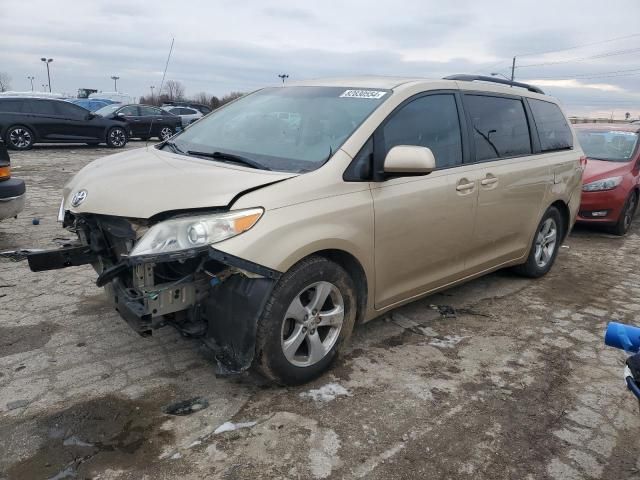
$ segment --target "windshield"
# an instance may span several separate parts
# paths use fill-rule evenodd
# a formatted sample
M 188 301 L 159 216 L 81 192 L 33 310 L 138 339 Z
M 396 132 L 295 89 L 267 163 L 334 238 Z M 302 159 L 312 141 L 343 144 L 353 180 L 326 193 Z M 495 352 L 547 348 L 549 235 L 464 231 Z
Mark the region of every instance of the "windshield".
M 112 105 L 107 105 L 95 111 L 96 114 L 104 117 L 112 113 L 117 110 L 122 106 L 118 104 L 110 104 Z
M 194 124 L 171 140 L 181 152 L 228 153 L 247 158 L 272 170 L 299 172 L 310 171 L 320 167 L 344 142 L 355 130 L 389 95 L 389 90 L 358 90 L 335 87 L 279 87 L 264 89 L 244 97 L 213 113 Z
M 638 143 L 638 134 L 634 132 L 622 131 L 593 130 L 577 129 L 577 135 L 581 145 L 587 157 L 594 159 L 600 160 L 620 162 L 625 162 L 630 160 L 635 150 Z

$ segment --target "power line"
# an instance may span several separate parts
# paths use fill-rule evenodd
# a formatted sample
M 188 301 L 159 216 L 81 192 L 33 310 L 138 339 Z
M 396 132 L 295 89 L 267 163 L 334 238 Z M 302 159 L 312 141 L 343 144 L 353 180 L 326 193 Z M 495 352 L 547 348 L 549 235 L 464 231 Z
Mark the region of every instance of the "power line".
M 633 53 L 640 52 L 640 48 L 632 48 L 634 49 L 619 50 L 607 52 L 603 52 L 595 55 L 584 57 L 575 58 L 566 60 L 546 62 L 534 64 L 518 65 L 517 64 L 516 68 L 525 68 L 542 66 L 562 64 L 577 62 L 586 60 L 603 58 L 620 55 L 629 54 Z
M 588 43 L 561 49 L 545 51 L 542 52 L 528 53 L 516 55 L 516 57 L 531 56 L 546 55 L 546 54 L 559 52 L 577 49 L 589 46 L 597 45 L 611 42 L 619 40 L 631 38 L 640 36 L 640 33 L 636 33 L 628 35 L 595 42 Z
M 640 68 L 635 68 L 633 69 L 617 70 L 605 72 L 598 72 L 578 74 L 569 74 L 561 76 L 538 76 L 529 73 L 530 77 L 535 77 L 537 79 L 563 80 L 570 79 L 580 79 L 603 78 L 616 77 L 621 76 L 636 75 L 640 73 Z

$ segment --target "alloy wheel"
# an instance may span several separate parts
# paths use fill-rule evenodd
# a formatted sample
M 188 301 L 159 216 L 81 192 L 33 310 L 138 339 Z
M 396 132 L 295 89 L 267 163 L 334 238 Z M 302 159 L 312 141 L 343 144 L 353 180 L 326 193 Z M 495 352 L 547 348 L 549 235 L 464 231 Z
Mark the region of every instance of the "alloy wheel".
M 163 127 L 160 132 L 160 137 L 161 135 L 162 140 L 166 140 L 172 136 L 173 134 L 173 132 L 171 128 L 167 127 Z
M 110 132 L 109 136 L 111 144 L 116 147 L 121 147 L 125 145 L 126 141 L 126 134 L 121 128 L 115 128 Z
M 636 207 L 637 200 L 636 195 L 632 193 L 627 204 L 624 214 L 624 220 L 623 218 L 624 226 L 625 233 L 629 228 L 632 222 Z
M 10 142 L 15 148 L 22 149 L 27 148 L 31 145 L 32 141 L 32 136 L 30 132 L 26 129 L 22 128 L 15 128 L 10 132 L 9 137 Z
M 557 243 L 557 237 L 558 231 L 556 223 L 553 218 L 548 218 L 541 226 L 537 234 L 535 244 L 535 251 L 534 255 L 536 263 L 539 268 L 544 268 L 550 262 L 554 255 Z
M 326 357 L 336 343 L 343 325 L 345 312 L 343 296 L 335 285 L 329 282 L 321 281 L 310 285 L 296 295 L 286 311 L 281 330 L 281 345 L 284 356 L 292 364 L 299 367 L 308 367 L 317 363 Z

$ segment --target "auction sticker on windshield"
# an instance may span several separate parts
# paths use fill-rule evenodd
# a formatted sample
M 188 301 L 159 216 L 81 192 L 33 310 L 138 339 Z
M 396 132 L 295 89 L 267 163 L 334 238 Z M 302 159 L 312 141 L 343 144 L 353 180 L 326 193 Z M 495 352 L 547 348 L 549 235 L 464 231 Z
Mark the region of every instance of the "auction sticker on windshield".
M 387 92 L 383 91 L 367 90 L 347 90 L 341 94 L 340 97 L 351 98 L 378 99 L 382 98 Z

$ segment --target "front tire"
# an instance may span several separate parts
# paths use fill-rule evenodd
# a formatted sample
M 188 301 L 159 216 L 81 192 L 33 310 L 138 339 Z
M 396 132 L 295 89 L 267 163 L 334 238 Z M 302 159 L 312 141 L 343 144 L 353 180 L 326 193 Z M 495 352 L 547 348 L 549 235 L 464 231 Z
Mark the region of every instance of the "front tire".
M 564 224 L 562 216 L 560 212 L 557 208 L 552 206 L 546 211 L 539 224 L 536 231 L 529 254 L 525 263 L 514 268 L 515 271 L 521 275 L 532 278 L 538 278 L 544 276 L 551 268 L 556 258 L 561 242 L 564 237 Z
M 127 134 L 124 128 L 120 127 L 112 127 L 107 133 L 107 145 L 111 148 L 122 148 L 126 145 L 127 141 Z
M 266 305 L 258 324 L 255 367 L 265 376 L 279 384 L 294 385 L 305 383 L 317 377 L 327 370 L 335 359 L 340 349 L 349 339 L 355 322 L 357 305 L 355 287 L 352 279 L 341 266 L 323 257 L 314 256 L 300 262 L 281 277 Z
M 624 236 L 628 231 L 635 215 L 638 203 L 638 197 L 635 191 L 632 191 L 629 195 L 621 212 L 620 217 L 616 224 L 611 229 L 612 233 L 619 236 Z
M 29 128 L 20 125 L 11 127 L 6 131 L 5 140 L 8 148 L 15 150 L 28 150 L 32 148 L 35 141 L 35 137 L 33 133 Z

